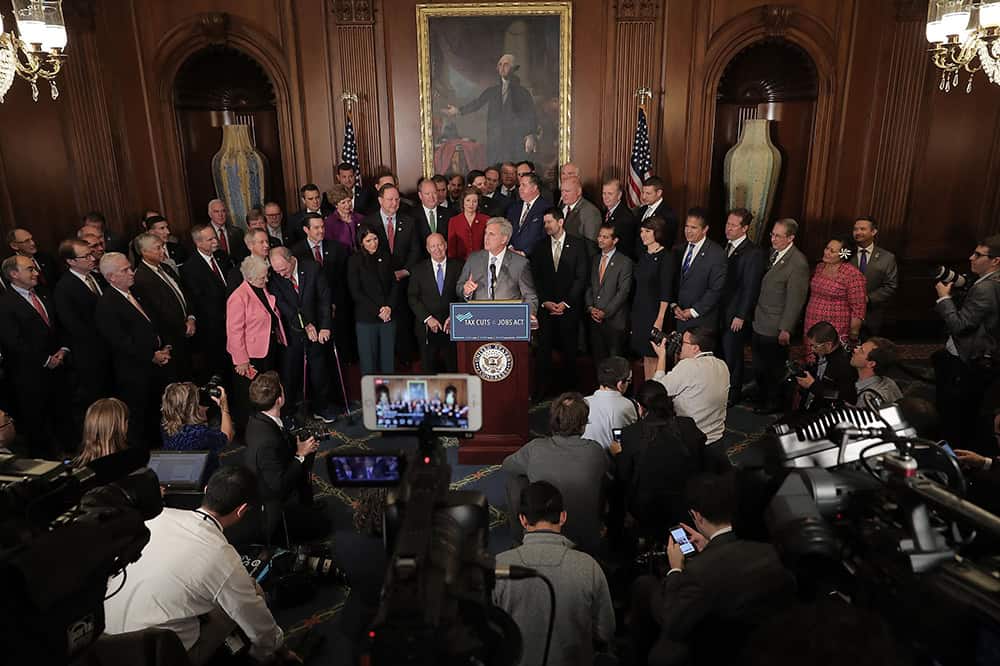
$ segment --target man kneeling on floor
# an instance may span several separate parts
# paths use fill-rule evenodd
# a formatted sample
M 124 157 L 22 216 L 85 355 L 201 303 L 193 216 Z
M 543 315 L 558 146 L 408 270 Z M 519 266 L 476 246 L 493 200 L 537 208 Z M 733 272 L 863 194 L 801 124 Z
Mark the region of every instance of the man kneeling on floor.
M 284 638 L 254 581 L 246 571 L 237 552 L 227 541 L 222 531 L 241 520 L 256 497 L 256 480 L 252 472 L 241 466 L 226 466 L 215 472 L 209 480 L 201 507 L 195 511 L 165 508 L 160 515 L 146 523 L 151 536 L 139 560 L 126 568 L 125 572 L 108 580 L 108 591 L 119 590 L 105 601 L 106 633 L 117 634 L 153 628 L 169 629 L 177 634 L 194 665 L 207 664 L 237 625 L 251 641 L 250 655 L 259 659 L 275 659 L 281 662 L 301 662 L 294 653 L 283 646 Z

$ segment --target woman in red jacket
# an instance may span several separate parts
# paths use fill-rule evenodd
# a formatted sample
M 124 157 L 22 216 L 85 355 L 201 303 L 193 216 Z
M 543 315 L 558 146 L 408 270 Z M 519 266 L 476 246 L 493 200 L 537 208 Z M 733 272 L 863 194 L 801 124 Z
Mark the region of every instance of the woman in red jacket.
M 479 192 L 474 188 L 467 188 L 463 193 L 461 200 L 463 212 L 451 218 L 448 223 L 448 257 L 466 260 L 471 253 L 483 249 L 483 243 L 486 225 L 489 219 L 487 215 L 478 212 Z

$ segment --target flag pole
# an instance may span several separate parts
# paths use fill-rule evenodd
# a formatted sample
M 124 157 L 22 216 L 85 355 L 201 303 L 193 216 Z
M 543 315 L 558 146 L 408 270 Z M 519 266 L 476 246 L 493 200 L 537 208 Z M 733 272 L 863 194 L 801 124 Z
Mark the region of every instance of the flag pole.
M 626 192 L 626 200 L 628 205 L 633 208 L 640 206 L 642 185 L 648 176 L 651 168 L 651 145 L 649 140 L 648 125 L 646 118 L 646 100 L 652 98 L 652 91 L 647 87 L 639 87 L 634 95 L 637 100 L 637 122 L 629 162 Z

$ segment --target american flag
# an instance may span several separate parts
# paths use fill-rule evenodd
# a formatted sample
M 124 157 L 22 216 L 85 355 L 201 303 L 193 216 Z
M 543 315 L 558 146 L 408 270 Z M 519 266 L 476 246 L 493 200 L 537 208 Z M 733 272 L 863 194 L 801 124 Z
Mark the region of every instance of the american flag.
M 356 138 L 350 113 L 346 115 L 346 123 L 341 155 L 341 161 L 350 164 L 353 168 L 356 175 L 356 181 L 355 188 L 356 192 L 360 191 L 361 185 L 360 165 L 358 157 Z
M 648 128 L 645 113 L 641 107 L 638 111 L 638 118 L 629 168 L 629 181 L 627 191 L 627 202 L 630 207 L 636 207 L 641 203 L 640 196 L 643 181 L 650 176 L 652 167 Z

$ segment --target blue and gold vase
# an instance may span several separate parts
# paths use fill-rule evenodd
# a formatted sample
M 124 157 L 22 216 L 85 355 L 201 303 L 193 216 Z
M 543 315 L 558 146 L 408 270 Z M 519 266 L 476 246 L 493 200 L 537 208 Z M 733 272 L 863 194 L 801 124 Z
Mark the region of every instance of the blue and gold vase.
M 267 158 L 254 148 L 246 125 L 234 124 L 223 126 L 222 143 L 220 150 L 212 158 L 212 170 L 217 196 L 224 201 L 228 209 L 230 221 L 239 228 L 246 229 L 246 214 L 252 208 L 261 208 L 265 199 L 265 185 L 267 165 Z

